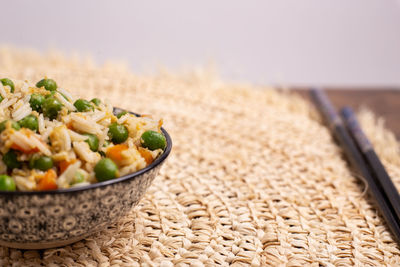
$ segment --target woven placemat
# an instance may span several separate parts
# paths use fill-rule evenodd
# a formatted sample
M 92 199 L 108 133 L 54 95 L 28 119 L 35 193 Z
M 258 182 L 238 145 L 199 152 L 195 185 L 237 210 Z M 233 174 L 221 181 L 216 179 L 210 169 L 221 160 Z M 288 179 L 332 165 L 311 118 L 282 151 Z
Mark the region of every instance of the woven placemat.
M 0 76 L 37 81 L 45 75 L 56 80 L 62 87 L 88 98 L 95 97 L 108 98 L 116 106 L 138 112 L 164 118 L 165 126 L 172 136 L 174 147 L 168 161 L 138 206 L 127 216 L 104 231 L 70 246 L 42 251 L 25 251 L 0 247 L 0 265 L 28 266 L 32 265 L 65 266 L 203 266 L 280 265 L 296 266 L 371 265 L 395 265 L 400 263 L 400 251 L 377 212 L 372 200 L 365 195 L 365 185 L 353 176 L 341 153 L 310 104 L 294 94 L 254 86 L 222 83 L 211 71 L 197 70 L 177 75 L 162 71 L 152 76 L 137 76 L 121 65 L 111 63 L 98 67 L 90 60 L 82 60 L 77 57 L 65 57 L 56 53 L 42 54 L 32 51 L 0 48 Z M 371 113 L 365 111 L 359 114 L 359 119 L 396 184 L 400 187 L 400 159 L 399 146 L 393 134 L 385 129 L 382 121 L 375 118 Z

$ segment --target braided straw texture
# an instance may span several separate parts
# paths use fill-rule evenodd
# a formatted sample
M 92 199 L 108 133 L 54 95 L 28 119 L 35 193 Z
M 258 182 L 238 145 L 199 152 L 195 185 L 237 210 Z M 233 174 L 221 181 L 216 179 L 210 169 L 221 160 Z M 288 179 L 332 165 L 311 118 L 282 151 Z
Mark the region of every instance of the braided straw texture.
M 172 74 L 162 70 L 154 76 L 136 76 L 122 65 L 109 63 L 99 67 L 91 61 L 72 56 L 66 57 L 55 52 L 44 55 L 33 51 L 19 50 L 8 47 L 0 49 L 0 64 L 1 76 L 36 81 L 46 75 L 54 79 L 64 88 L 88 98 L 96 97 L 107 98 L 116 106 L 144 114 L 153 114 L 164 119 L 164 126 L 171 135 L 174 143 L 173 150 L 166 164 L 138 206 L 128 215 L 102 232 L 70 246 L 42 251 L 26 251 L 0 247 L 0 265 L 27 266 L 47 265 L 52 266 L 252 266 L 278 265 L 291 266 L 400 265 L 400 251 L 375 208 L 372 199 L 366 195 L 366 186 L 354 176 L 342 156 L 340 148 L 336 145 L 310 104 L 292 93 L 242 84 L 224 84 L 210 71 L 199 70 L 180 74 Z M 399 146 L 393 134 L 384 128 L 383 122 L 367 111 L 358 114 L 362 124 L 396 184 L 400 187 L 400 159 Z

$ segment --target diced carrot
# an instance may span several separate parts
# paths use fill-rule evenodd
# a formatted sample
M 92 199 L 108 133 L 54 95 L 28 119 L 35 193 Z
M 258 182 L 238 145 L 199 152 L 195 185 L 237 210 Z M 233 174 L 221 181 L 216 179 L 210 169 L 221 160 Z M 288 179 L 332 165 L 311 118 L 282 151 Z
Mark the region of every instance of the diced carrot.
M 36 153 L 40 151 L 38 147 L 30 148 L 32 149 L 27 150 L 14 143 L 11 146 L 11 148 L 22 152 L 26 154 L 31 154 Z M 35 137 L 34 132 L 29 129 L 25 128 L 23 128 L 20 130 L 20 134 L 21 133 L 29 138 L 33 138 L 32 137 L 36 139 L 40 142 L 46 147 L 48 147 L 46 143 L 41 140 L 36 136 Z
M 66 127 L 69 129 L 73 129 L 73 124 L 74 123 L 70 122 L 66 124 Z
M 26 154 L 30 154 L 34 153 L 39 152 L 39 149 L 36 147 L 29 150 L 26 150 L 18 145 L 14 143 L 11 146 L 12 149 L 20 151 Z
M 57 174 L 56 173 L 53 169 L 49 169 L 45 174 L 44 176 L 39 182 L 37 186 L 37 189 L 40 190 L 53 190 L 58 188 L 57 184 L 56 183 Z
M 107 149 L 106 155 L 111 159 L 117 164 L 120 164 L 123 159 L 122 156 L 121 152 L 128 149 L 128 146 L 125 144 L 119 144 L 114 146 L 113 146 Z
M 160 119 L 158 122 L 158 130 L 160 131 L 161 128 L 163 124 L 163 119 Z
M 69 161 L 65 160 L 63 160 L 59 162 L 59 166 L 60 174 L 62 174 L 69 166 L 75 162 L 76 162 L 76 159 L 73 159 Z
M 140 147 L 139 146 L 138 150 L 141 155 L 145 160 L 147 164 L 151 164 L 153 162 L 153 158 L 151 154 L 147 149 Z

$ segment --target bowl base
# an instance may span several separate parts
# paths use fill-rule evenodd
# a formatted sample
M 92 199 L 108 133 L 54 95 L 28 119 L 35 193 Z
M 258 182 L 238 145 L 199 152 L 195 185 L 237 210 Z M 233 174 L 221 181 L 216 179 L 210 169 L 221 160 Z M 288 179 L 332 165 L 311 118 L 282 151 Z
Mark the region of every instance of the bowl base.
M 91 235 L 92 234 L 87 234 L 80 236 L 76 237 L 66 240 L 50 242 L 36 243 L 31 242 L 33 243 L 26 242 L 22 243 L 14 242 L 8 242 L 0 240 L 0 246 L 4 246 L 6 247 L 20 249 L 26 249 L 30 250 L 35 249 L 44 249 L 60 247 L 68 245 L 79 241 Z

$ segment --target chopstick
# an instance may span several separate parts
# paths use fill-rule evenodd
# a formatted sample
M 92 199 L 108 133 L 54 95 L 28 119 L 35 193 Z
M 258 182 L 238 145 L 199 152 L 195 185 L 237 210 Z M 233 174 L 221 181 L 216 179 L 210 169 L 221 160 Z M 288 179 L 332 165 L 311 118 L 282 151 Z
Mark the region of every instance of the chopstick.
M 348 130 L 355 141 L 364 158 L 370 167 L 376 179 L 377 183 L 379 183 L 384 192 L 387 196 L 389 201 L 393 208 L 398 218 L 400 218 L 400 196 L 392 181 L 376 153 L 372 145 L 363 131 L 354 113 L 350 107 L 346 107 L 341 110 L 341 114 L 344 120 Z
M 349 162 L 359 175 L 364 178 L 368 185 L 369 191 L 372 196 L 375 200 L 377 206 L 384 218 L 397 242 L 400 242 L 400 221 L 390 201 L 388 196 L 377 181 L 368 163 L 364 159 L 348 132 L 343 122 L 325 93 L 320 89 L 311 89 L 310 93 L 313 101 L 322 115 L 330 130 L 342 148 Z

